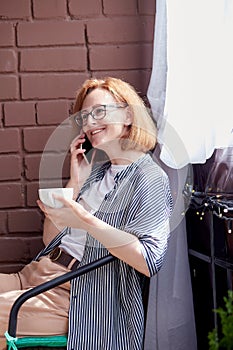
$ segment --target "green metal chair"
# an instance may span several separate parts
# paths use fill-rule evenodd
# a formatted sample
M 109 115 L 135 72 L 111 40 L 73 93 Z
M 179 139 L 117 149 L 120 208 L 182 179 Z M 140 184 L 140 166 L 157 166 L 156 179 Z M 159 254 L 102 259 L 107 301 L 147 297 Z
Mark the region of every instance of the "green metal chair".
M 115 260 L 117 258 L 111 255 L 106 256 L 79 268 L 76 270 L 68 272 L 63 275 L 56 278 L 50 281 L 44 283 L 29 290 L 25 292 L 19 297 L 16 300 L 12 306 L 10 313 L 9 320 L 8 330 L 5 334 L 7 345 L 8 350 L 16 350 L 21 348 L 28 349 L 34 348 L 41 349 L 45 348 L 62 349 L 66 349 L 67 341 L 67 335 L 48 336 L 34 337 L 16 337 L 17 323 L 17 318 L 19 310 L 23 303 L 27 300 L 37 295 L 75 278 L 107 264 Z

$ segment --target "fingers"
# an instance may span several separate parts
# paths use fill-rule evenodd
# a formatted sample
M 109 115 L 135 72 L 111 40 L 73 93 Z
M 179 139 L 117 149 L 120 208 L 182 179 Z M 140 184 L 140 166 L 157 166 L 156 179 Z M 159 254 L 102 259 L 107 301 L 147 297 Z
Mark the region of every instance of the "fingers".
M 77 159 L 77 158 L 81 153 L 87 165 L 89 165 L 89 162 L 87 158 L 84 153 L 85 153 L 86 150 L 82 148 L 83 143 L 86 141 L 86 135 L 83 133 L 82 133 L 76 137 L 75 138 L 72 142 L 70 148 L 71 156 L 73 160 Z
M 82 133 L 81 134 L 77 136 L 73 139 L 71 143 L 70 148 L 71 153 L 75 150 L 80 148 L 80 144 L 81 146 L 85 141 L 85 135 L 86 134 Z
M 49 207 L 48 207 L 45 205 L 39 200 L 37 200 L 37 203 L 39 207 L 44 214 L 46 218 L 50 218 L 49 215 Z
M 45 205 L 39 200 L 37 200 L 37 203 L 40 208 L 43 212 L 46 218 L 50 220 L 56 228 L 60 231 L 64 228 L 64 225 L 63 225 L 59 223 L 60 215 L 60 210 L 59 212 L 57 211 L 61 209 L 54 209 Z
M 46 205 L 41 201 L 39 200 L 37 200 L 37 203 L 39 207 L 43 212 L 45 215 L 46 216 L 52 215 L 51 214 L 54 209 L 53 208 Z
M 37 203 L 40 209 L 44 212 L 45 212 L 45 205 L 39 200 L 37 200 Z
M 87 166 L 88 166 L 93 163 L 96 151 L 95 150 L 92 154 L 91 161 L 89 161 L 85 154 L 86 150 L 85 147 L 83 150 L 83 144 L 86 140 L 86 136 L 85 133 L 81 133 L 81 134 L 75 137 L 72 142 L 70 146 L 71 158 L 72 161 L 74 162 L 78 160 L 81 165 L 82 160 L 84 160 L 86 165 Z M 82 154 L 82 158 L 78 156 Z
M 63 206 L 68 207 L 72 206 L 70 204 L 71 200 L 67 200 L 67 199 L 61 196 L 59 196 L 55 194 L 53 194 L 54 199 L 56 199 L 63 204 Z
M 60 230 L 63 228 L 63 225 L 60 225 L 59 222 L 60 214 L 56 211 L 61 209 L 56 209 L 49 207 L 45 205 L 39 200 L 37 200 L 37 203 L 40 208 L 43 212 L 46 218 L 50 220 L 57 229 Z
M 53 208 L 45 205 L 42 201 L 38 199 L 37 202 L 38 205 L 41 210 L 46 214 L 50 214 L 56 210 L 62 209 L 60 208 Z M 73 202 L 72 200 L 68 200 L 61 196 L 55 195 L 57 194 L 52 194 L 52 196 L 60 202 L 66 207 L 70 207 L 72 206 L 71 202 Z
M 74 149 L 71 153 L 71 158 L 75 160 L 76 160 L 77 156 L 81 154 L 84 154 L 85 150 L 83 149 L 77 148 L 79 149 Z
M 60 201 L 58 202 L 62 202 L 63 206 L 66 208 L 72 209 L 72 210 L 76 208 L 76 207 L 80 207 L 80 203 L 79 205 L 75 200 L 71 199 L 67 199 L 65 198 L 54 194 L 53 197 L 58 200 Z M 59 209 L 62 210 L 62 208 Z

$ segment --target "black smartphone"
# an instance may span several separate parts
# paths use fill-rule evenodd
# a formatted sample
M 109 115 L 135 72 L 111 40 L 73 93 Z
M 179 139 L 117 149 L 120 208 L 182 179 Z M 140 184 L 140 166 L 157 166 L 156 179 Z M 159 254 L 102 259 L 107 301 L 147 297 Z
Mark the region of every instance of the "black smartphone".
M 91 143 L 87 137 L 85 137 L 85 141 L 82 145 L 81 143 L 81 148 L 85 149 L 86 150 L 84 154 L 83 155 L 84 158 L 87 163 L 90 164 L 92 155 L 93 148 Z
M 94 150 L 94 149 L 91 143 L 87 137 L 85 135 L 85 142 L 80 147 L 86 150 L 83 156 L 87 164 L 90 164 L 92 159 L 92 154 Z M 108 156 L 107 155 L 104 151 L 97 148 L 98 149 L 95 149 L 94 163 L 99 162 L 101 163 L 109 160 Z

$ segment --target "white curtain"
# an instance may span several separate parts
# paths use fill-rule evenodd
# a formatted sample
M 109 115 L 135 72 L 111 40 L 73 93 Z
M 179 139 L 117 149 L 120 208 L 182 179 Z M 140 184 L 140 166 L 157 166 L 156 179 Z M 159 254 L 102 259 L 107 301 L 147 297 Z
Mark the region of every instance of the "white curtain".
M 157 148 L 154 154 L 155 158 L 166 171 L 170 179 L 172 193 L 174 201 L 174 209 L 171 220 L 171 235 L 167 254 L 165 262 L 158 275 L 151 279 L 148 312 L 145 342 L 145 350 L 197 350 L 197 344 L 195 323 L 191 282 L 189 266 L 186 233 L 184 216 L 182 214 L 185 210 L 185 204 L 182 195 L 182 191 L 185 186 L 190 168 L 187 162 L 179 162 L 179 168 L 177 165 L 177 158 L 173 151 L 179 147 L 184 154 L 182 142 L 178 142 L 174 139 L 175 131 L 171 132 L 172 140 L 176 141 L 175 146 L 168 140 L 164 139 L 165 122 L 168 118 L 164 116 L 164 109 L 167 101 L 168 68 L 167 53 L 169 49 L 167 42 L 167 19 L 166 0 L 156 0 L 156 11 L 154 41 L 153 66 L 148 93 L 148 97 L 153 110 L 153 114 L 158 126 L 160 147 Z M 178 10 L 177 1 L 173 1 L 177 12 Z M 165 158 L 169 155 L 169 161 Z M 172 158 L 176 157 L 175 162 Z M 172 168 L 170 159 L 172 159 L 172 163 Z
M 153 67 L 148 93 L 154 115 L 158 123 L 159 133 L 158 137 L 161 148 L 161 160 L 170 167 L 178 169 L 189 163 L 203 163 L 212 155 L 215 148 L 223 148 L 233 145 L 233 100 L 232 96 L 233 74 L 233 1 L 229 0 L 157 0 L 156 26 L 163 23 L 164 28 L 155 33 Z M 166 2 L 167 10 L 167 18 L 166 25 L 164 25 L 165 16 L 164 9 L 160 12 L 161 2 Z M 167 33 L 166 48 L 163 39 Z
M 197 350 L 197 344 L 191 280 L 188 256 L 185 219 L 181 214 L 181 210 L 183 210 L 183 202 L 180 188 L 184 188 L 187 172 L 185 167 L 177 172 L 175 169 L 165 169 L 169 175 L 175 206 L 174 212 L 171 219 L 171 234 L 167 253 L 165 261 L 159 273 L 151 279 L 150 286 L 146 333 L 144 350 Z
M 232 94 L 233 72 L 233 0 L 157 0 L 154 39 L 153 66 L 147 95 L 151 105 L 154 118 L 157 122 L 159 146 L 156 151 L 155 156 L 167 172 L 170 178 L 175 207 L 171 222 L 171 238 L 165 263 L 158 275 L 151 281 L 146 335 L 145 350 L 196 350 L 197 346 L 191 285 L 186 237 L 186 229 L 181 213 L 185 209 L 182 200 L 182 191 L 186 181 L 187 168 L 189 164 L 204 163 L 213 153 L 215 148 L 224 148 L 233 145 L 233 98 Z

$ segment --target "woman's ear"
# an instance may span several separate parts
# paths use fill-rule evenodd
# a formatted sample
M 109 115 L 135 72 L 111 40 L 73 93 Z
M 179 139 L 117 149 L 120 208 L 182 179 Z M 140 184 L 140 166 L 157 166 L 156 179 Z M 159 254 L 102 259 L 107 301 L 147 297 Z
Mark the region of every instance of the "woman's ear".
M 125 120 L 124 125 L 127 126 L 131 125 L 133 121 L 132 112 L 129 107 L 126 107 L 126 109 Z

